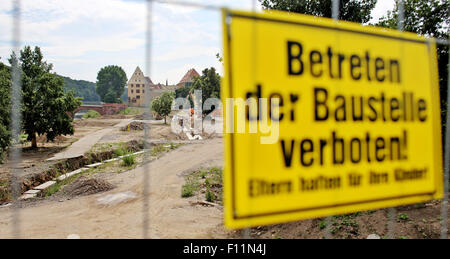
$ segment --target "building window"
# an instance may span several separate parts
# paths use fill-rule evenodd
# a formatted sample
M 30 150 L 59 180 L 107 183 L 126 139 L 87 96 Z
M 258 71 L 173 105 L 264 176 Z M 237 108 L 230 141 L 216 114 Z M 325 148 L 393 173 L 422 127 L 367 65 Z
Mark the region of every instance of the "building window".
M 133 84 L 131 84 L 131 87 L 133 87 Z
M 136 87 L 140 87 L 140 84 L 136 84 Z
M 131 90 L 131 93 L 133 93 L 133 90 Z
M 140 96 L 138 95 L 137 94 L 136 99 L 140 99 Z
M 142 90 L 142 93 L 145 93 L 145 90 Z
M 140 93 L 140 90 L 138 89 L 137 88 L 136 93 Z

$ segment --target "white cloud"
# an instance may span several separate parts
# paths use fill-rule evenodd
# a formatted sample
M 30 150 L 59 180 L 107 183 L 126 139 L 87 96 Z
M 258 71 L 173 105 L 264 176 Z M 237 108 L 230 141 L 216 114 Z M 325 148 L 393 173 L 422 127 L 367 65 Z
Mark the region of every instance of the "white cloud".
M 41 46 L 45 59 L 54 64 L 55 72 L 78 79 L 95 81 L 98 70 L 103 66 L 115 64 L 123 67 L 129 77 L 137 65 L 145 70 L 145 57 L 147 5 L 145 0 L 139 1 L 109 0 L 22 0 L 21 26 L 22 30 L 22 45 Z M 178 82 L 188 69 L 194 67 L 200 73 L 204 68 L 214 66 L 220 70 L 222 65 L 215 59 L 215 53 L 220 52 L 221 42 L 220 11 L 155 3 L 152 11 L 152 79 L 156 82 L 164 82 L 167 77 L 171 83 Z M 0 56 L 4 63 L 11 51 L 12 20 L 11 13 L 11 1 L 3 0 L 0 6 Z M 242 9 L 251 9 L 253 1 L 231 0 L 186 0 L 210 5 L 231 7 Z M 256 1 L 259 10 L 260 3 Z
M 183 59 L 202 56 L 205 55 L 210 56 L 214 56 L 220 51 L 218 47 L 209 47 L 198 45 L 185 45 L 168 51 L 163 55 L 162 55 L 155 57 L 154 62 L 167 61 L 173 61 L 179 59 Z
M 372 23 L 376 23 L 379 19 L 387 14 L 387 11 L 392 10 L 393 10 L 395 2 L 393 1 L 395 0 L 378 0 L 376 5 L 372 12 L 372 18 L 370 22 Z

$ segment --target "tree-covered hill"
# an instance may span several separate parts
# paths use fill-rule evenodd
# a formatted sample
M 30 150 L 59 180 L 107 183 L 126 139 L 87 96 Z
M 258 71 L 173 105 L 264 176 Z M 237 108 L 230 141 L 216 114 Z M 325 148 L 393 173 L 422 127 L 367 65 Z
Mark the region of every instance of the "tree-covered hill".
M 75 94 L 76 97 L 83 97 L 83 101 L 85 102 L 90 101 L 100 101 L 100 97 L 97 94 L 95 90 L 95 83 L 83 80 L 75 80 L 68 77 L 62 76 L 61 76 L 64 80 L 64 90 L 66 91 L 73 90 Z M 5 64 L 0 61 L 0 67 L 5 67 L 5 69 L 9 69 L 9 66 Z
M 100 97 L 97 94 L 95 90 L 95 83 L 83 80 L 75 80 L 68 77 L 66 77 L 62 76 L 64 80 L 64 87 L 65 91 L 72 90 L 74 91 L 76 97 L 83 97 L 83 101 L 85 102 L 92 101 L 100 101 Z

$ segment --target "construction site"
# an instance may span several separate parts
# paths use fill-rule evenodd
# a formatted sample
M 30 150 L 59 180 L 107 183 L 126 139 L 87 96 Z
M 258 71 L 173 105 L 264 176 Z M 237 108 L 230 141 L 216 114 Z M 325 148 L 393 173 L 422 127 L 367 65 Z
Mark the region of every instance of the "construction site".
M 0 20 L 11 20 L 12 46 L 0 45 L 0 239 L 241 239 L 252 242 L 239 246 L 228 243 L 228 252 L 242 248 L 242 254 L 266 254 L 265 240 L 286 239 L 448 239 L 450 141 L 448 79 L 448 33 L 448 2 L 444 1 L 325 1 L 220 1 L 212 4 L 207 1 L 128 1 L 122 0 L 70 1 L 56 12 L 53 3 L 12 0 L 9 6 L 0 8 Z M 226 250 L 192 243 L 173 249 L 183 254 L 224 255 Z M 432 32 L 407 26 L 431 10 L 436 20 Z M 36 23 L 46 28 L 34 30 Z

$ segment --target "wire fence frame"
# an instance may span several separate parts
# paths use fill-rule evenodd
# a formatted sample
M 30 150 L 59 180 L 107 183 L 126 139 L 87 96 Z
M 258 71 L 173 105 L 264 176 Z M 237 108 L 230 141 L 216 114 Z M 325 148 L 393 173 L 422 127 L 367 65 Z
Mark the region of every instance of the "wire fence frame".
M 18 60 L 19 56 L 17 56 L 17 60 L 12 60 L 11 69 L 11 77 L 12 81 L 11 92 L 11 111 L 10 126 L 12 138 L 14 142 L 21 133 L 22 116 L 21 112 L 22 92 L 21 72 L 19 67 Z M 16 200 L 20 197 L 21 191 L 21 187 L 19 181 L 20 169 L 19 164 L 22 158 L 22 153 L 21 148 L 16 148 L 12 147 L 9 152 L 10 164 L 10 173 L 11 177 L 10 180 L 12 200 Z M 20 55 L 21 35 L 21 0 L 17 0 L 13 2 L 13 17 L 12 40 L 12 44 L 13 52 L 17 55 Z M 21 238 L 20 219 L 20 208 L 14 205 L 11 211 L 13 220 L 12 225 L 12 236 L 15 238 Z
M 340 5 L 340 1 L 336 0 L 332 0 L 332 6 L 331 4 L 332 12 L 332 18 L 336 23 L 339 19 L 339 13 Z M 325 218 L 325 238 L 328 239 L 332 239 L 333 237 L 331 231 L 332 231 L 331 227 L 332 223 L 332 216 L 329 216 Z
M 150 203 L 149 199 L 150 189 L 150 167 L 149 152 L 144 152 L 144 166 L 143 189 L 143 209 L 142 213 L 143 227 L 143 238 L 146 239 L 151 237 L 149 232 L 150 222 L 150 217 L 149 213 L 150 209 Z M 153 1 L 147 1 L 146 36 L 145 63 L 145 67 L 146 75 L 151 78 L 151 56 L 152 44 L 151 46 L 152 38 L 152 15 Z M 144 123 L 144 137 L 143 135 L 144 150 L 149 150 L 150 144 L 148 141 L 150 138 L 151 127 L 149 123 Z M 145 101 L 145 109 L 147 110 L 144 114 L 144 120 L 150 121 L 150 102 L 152 94 L 153 93 L 150 87 L 148 92 L 147 90 Z
M 161 0 L 146 0 L 147 4 L 145 61 L 145 68 L 146 74 L 150 77 L 151 73 L 152 29 L 152 15 L 153 3 L 167 4 L 180 6 L 197 8 L 214 11 L 220 11 L 227 7 L 185 1 Z M 11 92 L 11 136 L 14 137 L 20 135 L 22 122 L 21 113 L 21 90 L 22 86 L 20 70 L 16 63 L 11 65 L 11 77 L 12 81 Z M 446 127 L 444 155 L 444 198 L 441 203 L 441 239 L 447 239 L 448 233 L 448 226 L 447 222 L 448 214 L 448 197 L 450 162 L 450 127 Z M 150 202 L 149 198 L 150 190 L 150 166 L 148 152 L 144 152 L 144 162 L 143 203 L 142 217 L 143 223 L 143 238 L 151 238 L 150 223 Z M 9 152 L 12 197 L 15 201 L 20 195 L 20 186 L 18 177 L 20 170 L 18 165 L 22 158 L 22 153 L 20 148 L 11 148 Z M 20 54 L 21 38 L 21 0 L 11 0 L 13 5 L 12 20 L 12 49 L 16 54 Z M 15 238 L 21 238 L 20 219 L 20 210 L 18 206 L 12 206 L 12 236 Z M 396 214 L 395 208 L 388 208 L 388 238 L 394 238 Z M 404 0 L 399 0 L 398 30 L 403 30 L 404 22 Z M 340 0 L 332 0 L 332 18 L 338 22 L 339 19 Z M 150 129 L 150 125 L 146 123 L 144 130 L 144 148 L 149 149 Z M 325 238 L 332 238 L 330 226 L 331 226 L 331 217 L 326 217 L 327 224 Z M 433 39 L 438 44 L 450 46 L 450 42 L 448 39 Z M 448 80 L 447 111 L 450 111 L 450 80 Z M 149 109 L 152 92 L 150 89 L 147 94 L 145 107 Z M 250 229 L 246 228 L 243 232 L 243 237 L 247 239 L 250 238 Z M 150 110 L 144 113 L 144 120 L 150 120 Z M 256 0 L 252 0 L 252 11 L 256 13 Z M 450 56 L 448 62 L 448 76 L 450 79 Z M 446 122 L 450 121 L 450 112 L 447 112 Z

